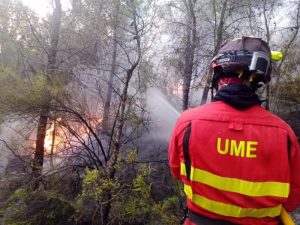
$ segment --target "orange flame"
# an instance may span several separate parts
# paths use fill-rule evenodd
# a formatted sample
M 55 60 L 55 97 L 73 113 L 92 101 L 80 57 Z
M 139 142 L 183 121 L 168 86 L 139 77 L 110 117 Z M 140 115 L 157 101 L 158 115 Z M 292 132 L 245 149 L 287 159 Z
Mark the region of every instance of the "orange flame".
M 44 141 L 44 145 L 45 151 L 47 154 L 51 154 L 51 149 L 53 148 L 53 153 L 57 153 L 65 147 L 71 146 L 78 145 L 78 141 L 74 139 L 68 140 L 68 144 L 64 143 L 65 136 L 64 133 L 68 132 L 62 127 L 58 126 L 58 122 L 60 122 L 62 118 L 59 118 L 53 121 L 52 121 L 49 127 L 46 131 L 46 135 Z M 84 125 L 74 124 L 73 124 L 73 128 L 83 140 L 88 138 L 89 131 Z M 89 121 L 91 125 L 92 129 L 96 129 L 102 122 L 102 118 L 97 117 L 99 118 L 90 118 Z M 54 140 L 54 144 L 53 141 L 53 135 L 55 135 Z
M 52 147 L 53 149 L 54 154 L 56 151 L 56 146 L 60 144 L 61 140 L 60 141 L 60 136 L 56 134 L 54 134 L 54 130 L 56 125 L 56 121 L 53 121 L 48 129 L 47 129 L 45 138 L 44 142 L 44 146 L 46 153 L 50 154 L 51 152 Z M 53 144 L 53 135 L 55 135 L 54 142 Z M 56 133 L 58 132 L 56 131 L 55 131 Z M 51 146 L 54 145 L 53 147 Z
M 177 83 L 173 88 L 173 92 L 172 90 L 173 95 L 180 96 L 183 94 L 183 85 L 179 83 Z

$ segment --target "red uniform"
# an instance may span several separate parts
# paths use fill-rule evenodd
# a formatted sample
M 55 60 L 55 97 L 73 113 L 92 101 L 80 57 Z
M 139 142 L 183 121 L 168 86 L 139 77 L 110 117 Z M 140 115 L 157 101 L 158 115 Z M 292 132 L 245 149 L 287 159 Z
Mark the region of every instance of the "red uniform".
M 244 110 L 238 110 L 221 101 L 217 101 L 206 105 L 185 111 L 179 119 L 174 130 L 169 147 L 169 162 L 174 177 L 182 180 L 184 184 L 184 190 L 186 194 L 188 208 L 193 212 L 211 218 L 225 220 L 244 225 L 277 225 L 282 206 L 290 212 L 300 205 L 300 153 L 297 139 L 289 126 L 281 119 L 257 105 L 252 106 Z

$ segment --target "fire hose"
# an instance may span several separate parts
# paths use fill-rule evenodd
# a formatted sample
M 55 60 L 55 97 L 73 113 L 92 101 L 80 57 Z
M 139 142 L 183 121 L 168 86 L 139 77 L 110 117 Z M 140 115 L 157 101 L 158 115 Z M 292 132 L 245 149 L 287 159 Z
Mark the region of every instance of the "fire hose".
M 289 213 L 282 207 L 282 208 L 280 216 L 281 220 L 283 224 L 284 225 L 296 225 Z

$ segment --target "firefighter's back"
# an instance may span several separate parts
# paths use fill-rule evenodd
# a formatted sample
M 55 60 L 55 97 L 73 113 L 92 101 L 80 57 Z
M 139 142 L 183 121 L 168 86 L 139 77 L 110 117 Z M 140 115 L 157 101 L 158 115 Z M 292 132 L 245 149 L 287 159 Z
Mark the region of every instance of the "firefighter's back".
M 182 145 L 187 145 L 189 149 L 182 147 L 181 174 L 184 179 L 184 189 L 188 199 L 188 206 L 191 211 L 211 218 L 223 219 L 241 224 L 277 224 L 282 205 L 286 201 L 289 194 L 289 187 L 290 177 L 288 151 L 290 128 L 286 123 L 261 107 L 256 105 L 244 110 L 238 110 L 221 101 L 219 101 L 184 112 L 178 123 L 186 124 L 186 128 L 182 135 Z

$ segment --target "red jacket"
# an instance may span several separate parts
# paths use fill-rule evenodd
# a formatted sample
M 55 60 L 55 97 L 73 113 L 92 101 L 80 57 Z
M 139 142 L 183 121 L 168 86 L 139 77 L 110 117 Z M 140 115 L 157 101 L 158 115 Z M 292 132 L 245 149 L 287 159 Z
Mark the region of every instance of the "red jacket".
M 257 105 L 241 111 L 234 108 L 222 102 L 218 101 L 199 107 L 185 111 L 177 122 L 169 146 L 169 162 L 174 177 L 182 180 L 184 184 L 184 190 L 187 196 L 187 204 L 190 210 L 199 214 L 212 218 L 222 219 L 245 225 L 277 225 L 282 205 L 287 211 L 293 211 L 300 203 L 300 153 L 297 139 L 291 128 L 281 119 Z

